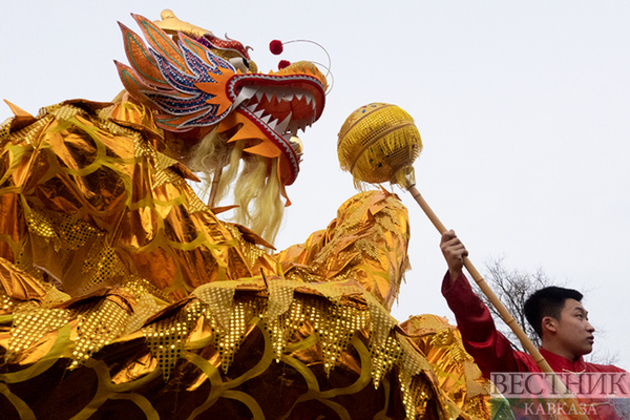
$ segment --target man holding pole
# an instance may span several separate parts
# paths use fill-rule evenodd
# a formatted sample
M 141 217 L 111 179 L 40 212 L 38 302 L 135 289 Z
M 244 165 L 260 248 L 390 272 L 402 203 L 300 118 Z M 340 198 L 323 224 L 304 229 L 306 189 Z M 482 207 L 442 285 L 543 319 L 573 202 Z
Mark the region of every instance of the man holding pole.
M 581 303 L 582 294 L 574 290 L 555 287 L 547 287 L 534 293 L 525 304 L 526 317 L 540 337 L 542 344 L 540 351 L 553 370 L 557 372 L 566 385 L 576 393 L 581 402 L 585 396 L 590 397 L 587 404 L 583 404 L 584 412 L 590 418 L 612 419 L 617 418 L 628 418 L 627 407 L 630 395 L 630 380 L 627 372 L 615 366 L 586 363 L 582 357 L 592 351 L 595 330 L 588 321 L 587 312 Z M 522 382 L 523 373 L 542 371 L 530 355 L 513 349 L 507 339 L 497 331 L 488 309 L 473 291 L 462 270 L 468 251 L 451 229 L 443 234 L 440 246 L 449 268 L 443 280 L 442 292 L 455 316 L 460 330 L 465 348 L 478 364 L 484 376 L 489 379 L 505 379 L 506 375 L 496 376 L 497 373 L 519 374 Z M 542 413 L 539 406 L 529 406 L 530 415 L 551 414 L 547 410 L 552 406 L 545 406 Z M 602 397 L 612 395 L 618 397 L 613 399 Z M 553 406 L 554 414 L 560 408 Z M 586 377 L 590 386 L 586 387 Z

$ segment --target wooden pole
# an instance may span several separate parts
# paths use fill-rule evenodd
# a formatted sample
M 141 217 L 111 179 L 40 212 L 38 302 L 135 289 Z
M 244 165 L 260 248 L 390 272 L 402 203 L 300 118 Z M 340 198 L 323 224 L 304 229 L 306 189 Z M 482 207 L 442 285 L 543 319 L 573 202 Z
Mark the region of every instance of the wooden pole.
M 577 410 L 579 406 L 575 398 L 551 368 L 540 352 L 533 344 L 522 329 L 491 289 L 469 259 L 464 256 L 464 265 L 472 277 L 491 303 L 497 310 L 506 323 L 517 336 L 524 348 L 532 357 L 543 372 L 548 373 L 555 385 L 555 389 L 559 389 L 563 395 L 568 396 L 563 398 L 566 403 L 571 407 L 574 403 Z M 414 185 L 410 185 L 408 190 L 437 229 L 442 234 L 448 231 Z M 587 415 L 577 415 L 578 419 L 588 420 Z

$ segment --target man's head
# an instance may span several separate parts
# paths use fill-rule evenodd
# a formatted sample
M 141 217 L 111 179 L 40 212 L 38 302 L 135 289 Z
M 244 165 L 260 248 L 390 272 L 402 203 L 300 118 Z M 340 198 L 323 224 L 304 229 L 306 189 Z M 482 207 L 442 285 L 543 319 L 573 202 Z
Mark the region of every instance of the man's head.
M 538 290 L 527 299 L 524 308 L 525 316 L 542 340 L 544 349 L 551 346 L 555 352 L 570 359 L 574 359 L 580 356 L 590 353 L 592 349 L 594 329 L 588 321 L 588 313 L 580 302 L 583 296 L 580 292 L 575 290 L 551 286 Z

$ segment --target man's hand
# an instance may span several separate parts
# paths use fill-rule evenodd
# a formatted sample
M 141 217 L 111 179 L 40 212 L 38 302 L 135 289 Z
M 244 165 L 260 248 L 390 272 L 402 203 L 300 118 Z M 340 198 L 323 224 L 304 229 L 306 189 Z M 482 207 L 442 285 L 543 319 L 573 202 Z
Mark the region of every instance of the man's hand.
M 468 256 L 468 252 L 453 230 L 449 230 L 442 235 L 440 247 L 447 263 L 450 276 L 452 281 L 456 280 L 462 272 L 464 261 L 464 257 Z

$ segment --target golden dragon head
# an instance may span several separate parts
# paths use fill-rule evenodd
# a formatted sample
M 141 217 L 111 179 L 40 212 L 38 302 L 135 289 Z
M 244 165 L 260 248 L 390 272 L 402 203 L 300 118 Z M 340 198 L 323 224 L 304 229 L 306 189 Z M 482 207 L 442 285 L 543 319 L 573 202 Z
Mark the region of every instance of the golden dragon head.
M 278 177 L 282 187 L 293 184 L 298 174 L 301 151 L 300 141 L 292 141 L 292 137 L 318 119 L 323 111 L 327 84 L 325 76 L 311 62 L 298 62 L 277 71 L 266 74 L 256 72 L 256 66 L 250 59 L 247 48 L 237 41 L 218 38 L 208 31 L 179 20 L 169 10 L 162 13 L 163 21 L 155 23 L 141 16 L 132 15 L 140 27 L 148 46 L 138 34 L 121 24 L 126 53 L 130 66 L 116 62 L 120 77 L 128 93 L 136 100 L 155 110 L 155 123 L 165 131 L 181 134 L 184 139 L 187 132 L 196 129 L 216 129 L 218 133 L 227 133 L 228 142 L 244 142 L 243 152 L 278 160 Z

